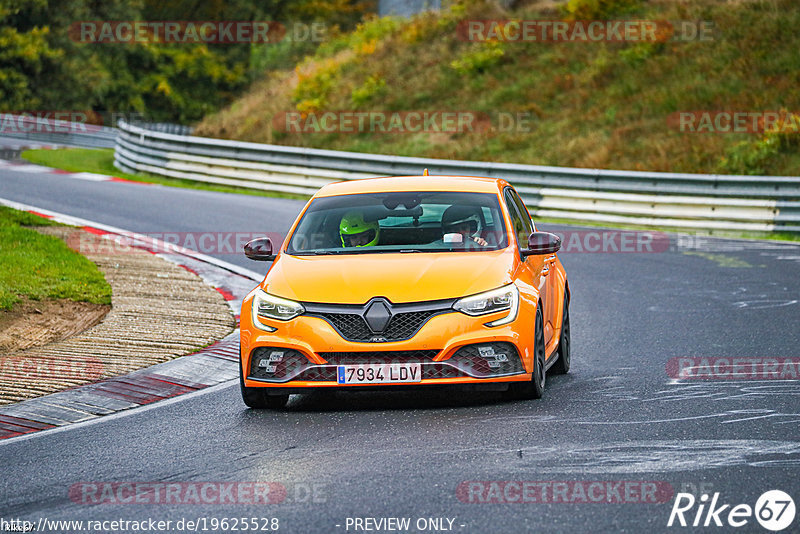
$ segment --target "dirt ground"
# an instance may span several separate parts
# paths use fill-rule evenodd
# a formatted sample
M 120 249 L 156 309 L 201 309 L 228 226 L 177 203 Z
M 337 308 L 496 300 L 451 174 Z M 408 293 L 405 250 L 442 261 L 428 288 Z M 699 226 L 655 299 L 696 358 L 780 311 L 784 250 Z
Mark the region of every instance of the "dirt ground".
M 62 340 L 81 332 L 99 323 L 111 309 L 111 305 L 105 305 L 71 301 L 66 299 L 52 299 L 37 301 L 26 299 L 14 305 L 12 310 L 0 311 L 0 355 L 12 355 L 18 352 Z

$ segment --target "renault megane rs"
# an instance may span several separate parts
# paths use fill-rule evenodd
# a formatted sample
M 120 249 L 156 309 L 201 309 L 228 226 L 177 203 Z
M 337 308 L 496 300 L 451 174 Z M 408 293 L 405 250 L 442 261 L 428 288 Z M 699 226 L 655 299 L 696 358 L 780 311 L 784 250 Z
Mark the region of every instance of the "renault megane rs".
M 570 369 L 569 290 L 566 273 L 556 254 L 561 240 L 553 234 L 537 231 L 520 197 L 511 185 L 500 179 L 440 176 L 376 178 L 325 185 L 307 204 L 277 250 L 268 238 L 255 239 L 244 247 L 248 258 L 273 262 L 262 283 L 245 298 L 241 312 L 240 386 L 245 404 L 254 408 L 282 408 L 292 394 L 319 388 L 350 388 L 464 385 L 506 390 L 512 398 L 539 398 L 543 394 L 547 369 L 564 374 Z

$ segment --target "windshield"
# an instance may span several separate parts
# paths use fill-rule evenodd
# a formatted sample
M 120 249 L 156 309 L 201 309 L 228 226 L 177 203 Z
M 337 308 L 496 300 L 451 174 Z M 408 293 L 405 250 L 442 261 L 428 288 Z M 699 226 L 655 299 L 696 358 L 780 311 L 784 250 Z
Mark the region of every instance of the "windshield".
M 385 252 L 423 252 L 480 251 L 495 250 L 507 247 L 507 236 L 504 221 L 500 211 L 497 195 L 488 193 L 441 192 L 392 192 L 322 197 L 314 200 L 304 214 L 289 242 L 287 253 L 295 255 L 380 253 Z

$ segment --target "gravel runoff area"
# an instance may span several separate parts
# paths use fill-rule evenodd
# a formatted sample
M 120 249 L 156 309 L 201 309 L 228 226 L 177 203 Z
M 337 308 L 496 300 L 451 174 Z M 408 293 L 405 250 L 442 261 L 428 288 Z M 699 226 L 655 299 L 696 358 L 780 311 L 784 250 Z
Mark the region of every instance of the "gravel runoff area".
M 100 323 L 67 339 L 7 355 L 0 356 L 0 405 L 24 400 L 126 373 L 192 353 L 225 337 L 236 327 L 235 319 L 224 297 L 195 274 L 156 255 L 142 249 L 114 250 L 110 247 L 95 246 L 85 255 L 99 267 L 112 289 L 112 308 Z M 58 236 L 72 244 L 87 241 L 82 229 L 59 227 L 41 227 L 40 232 Z

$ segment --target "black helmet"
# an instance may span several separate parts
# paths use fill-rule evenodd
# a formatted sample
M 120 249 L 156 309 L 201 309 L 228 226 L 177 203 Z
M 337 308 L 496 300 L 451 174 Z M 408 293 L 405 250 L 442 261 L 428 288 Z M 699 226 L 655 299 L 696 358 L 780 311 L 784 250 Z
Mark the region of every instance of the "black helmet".
M 446 209 L 442 216 L 442 225 L 443 233 L 460 233 L 459 228 L 464 224 L 469 224 L 469 233 L 473 234 L 477 232 L 480 226 L 481 217 L 480 214 L 480 208 L 475 206 L 453 205 Z

